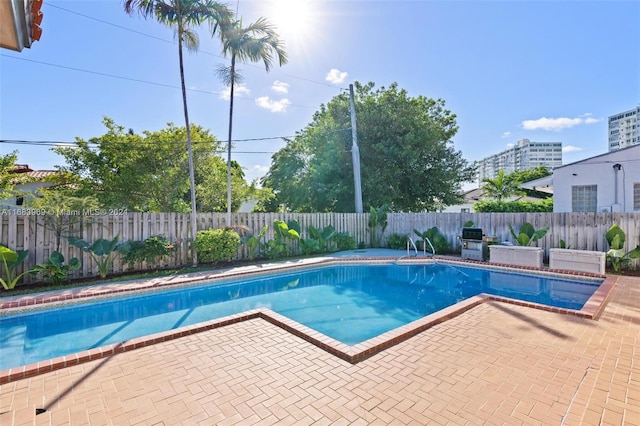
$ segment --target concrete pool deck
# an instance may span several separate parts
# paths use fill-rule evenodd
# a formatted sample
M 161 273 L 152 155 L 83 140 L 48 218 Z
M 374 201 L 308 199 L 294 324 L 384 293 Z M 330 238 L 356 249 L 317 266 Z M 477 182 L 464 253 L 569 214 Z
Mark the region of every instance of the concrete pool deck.
M 489 300 L 355 364 L 336 357 L 302 338 L 258 317 L 83 363 L 0 385 L 0 424 L 352 424 L 506 423 L 545 424 L 640 424 L 640 340 L 640 278 L 609 277 L 614 286 L 599 321 Z M 47 409 L 36 417 L 36 409 Z

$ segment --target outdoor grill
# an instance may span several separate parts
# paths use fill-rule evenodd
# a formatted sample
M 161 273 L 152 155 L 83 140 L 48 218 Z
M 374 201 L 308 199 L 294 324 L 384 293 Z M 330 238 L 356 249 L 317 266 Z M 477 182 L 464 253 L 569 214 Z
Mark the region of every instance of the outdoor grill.
M 487 260 L 488 256 L 488 244 L 483 235 L 483 230 L 480 228 L 463 228 L 461 237 L 462 243 L 462 258 L 465 259 L 477 260 L 482 261 Z

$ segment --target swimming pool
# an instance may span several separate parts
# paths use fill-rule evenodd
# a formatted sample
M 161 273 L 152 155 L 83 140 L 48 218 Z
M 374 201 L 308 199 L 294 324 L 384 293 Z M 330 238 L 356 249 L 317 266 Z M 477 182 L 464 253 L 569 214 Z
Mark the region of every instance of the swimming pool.
M 418 264 L 350 264 L 331 265 L 255 277 L 249 277 L 136 295 L 1 316 L 0 370 L 49 359 L 197 324 L 251 310 L 268 309 L 349 347 L 355 346 L 481 294 L 490 294 L 570 310 L 579 310 L 597 289 L 602 280 L 579 280 L 436 263 Z

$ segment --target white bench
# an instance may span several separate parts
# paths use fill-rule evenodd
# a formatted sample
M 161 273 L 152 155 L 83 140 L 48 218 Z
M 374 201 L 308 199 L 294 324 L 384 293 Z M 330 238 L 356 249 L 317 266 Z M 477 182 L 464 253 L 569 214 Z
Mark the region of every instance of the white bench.
M 511 265 L 537 267 L 543 267 L 543 249 L 539 247 L 518 246 L 492 245 L 489 248 L 490 263 L 498 263 Z
M 550 249 L 550 268 L 555 269 L 575 271 L 592 273 L 604 275 L 606 264 L 606 255 L 604 252 L 580 250 L 560 249 Z

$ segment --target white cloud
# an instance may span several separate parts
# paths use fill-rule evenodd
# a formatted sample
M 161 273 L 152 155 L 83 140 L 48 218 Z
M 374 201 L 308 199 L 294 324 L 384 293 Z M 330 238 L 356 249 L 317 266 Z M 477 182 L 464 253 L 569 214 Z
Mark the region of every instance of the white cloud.
M 522 121 L 522 127 L 526 130 L 537 130 L 539 129 L 551 131 L 559 131 L 566 128 L 570 128 L 584 124 L 593 124 L 598 122 L 601 120 L 590 117 L 590 113 L 589 113 L 573 118 L 562 117 L 554 118 L 543 117 L 535 120 L 526 120 Z
M 508 147 L 506 148 L 511 148 L 515 146 L 516 145 L 512 143 L 508 143 L 506 146 Z
M 503 138 L 507 138 L 511 136 L 511 132 L 507 131 L 503 132 L 503 133 L 501 137 Z
M 269 110 L 272 112 L 285 112 L 288 105 L 292 104 L 288 99 L 284 98 L 278 101 L 270 99 L 267 95 L 256 99 L 255 101 L 258 106 Z
M 339 84 L 343 83 L 348 75 L 348 73 L 346 72 L 342 72 L 339 70 L 334 68 L 329 71 L 325 78 L 326 81 L 328 81 L 333 84 Z
M 286 94 L 288 93 L 289 85 L 288 83 L 282 82 L 278 80 L 276 80 L 273 84 L 271 88 L 273 90 L 276 92 Z
M 265 165 L 255 164 L 251 169 L 254 173 L 258 175 L 263 176 L 268 172 L 270 168 L 269 166 Z
M 234 93 L 234 97 L 237 96 L 247 95 L 251 92 L 250 91 L 245 85 L 241 84 L 235 86 Z M 230 100 L 230 86 L 226 86 L 219 95 L 219 98 L 225 100 Z
M 570 145 L 566 146 L 563 146 L 562 151 L 564 153 L 575 152 L 582 151 L 582 148 Z

